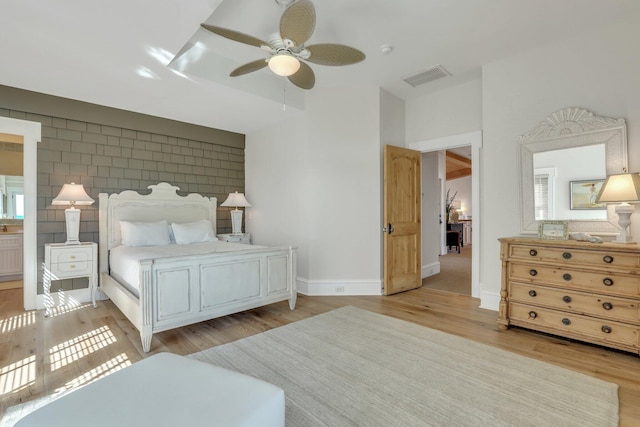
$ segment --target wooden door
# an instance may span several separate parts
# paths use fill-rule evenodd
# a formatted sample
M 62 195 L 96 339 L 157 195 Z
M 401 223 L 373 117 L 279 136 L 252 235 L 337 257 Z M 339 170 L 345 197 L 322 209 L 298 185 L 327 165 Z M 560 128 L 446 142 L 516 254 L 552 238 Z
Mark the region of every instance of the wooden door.
M 384 254 L 384 294 L 388 295 L 420 287 L 421 283 L 421 171 L 420 167 L 421 153 L 416 151 L 394 146 L 386 145 L 384 149 Z

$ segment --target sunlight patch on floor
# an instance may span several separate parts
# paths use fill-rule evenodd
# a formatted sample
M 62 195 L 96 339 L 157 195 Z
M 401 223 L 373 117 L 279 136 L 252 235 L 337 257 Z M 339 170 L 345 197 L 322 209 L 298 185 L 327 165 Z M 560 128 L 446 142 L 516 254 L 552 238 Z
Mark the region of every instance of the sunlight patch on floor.
M 36 316 L 35 318 L 36 312 L 34 311 L 30 311 L 18 315 L 7 318 L 0 319 L 0 333 L 7 333 L 15 330 L 35 324 Z
M 49 351 L 50 363 L 50 368 L 52 372 L 76 361 L 107 346 L 116 342 L 116 339 L 108 326 L 104 326 L 52 347 Z
M 72 304 L 68 302 L 64 305 L 52 307 L 48 310 L 50 310 L 48 317 L 54 317 L 66 314 L 75 311 L 85 308 L 92 307 L 91 303 L 80 304 L 74 301 Z
M 82 386 L 104 377 L 128 366 L 132 364 L 125 353 L 121 353 L 121 354 L 100 365 L 76 378 L 75 378 L 68 382 L 62 387 L 56 389 L 56 392 L 67 390 Z
M 0 368 L 0 395 L 3 395 L 21 390 L 35 383 L 36 375 L 36 359 L 35 354 L 24 359 Z

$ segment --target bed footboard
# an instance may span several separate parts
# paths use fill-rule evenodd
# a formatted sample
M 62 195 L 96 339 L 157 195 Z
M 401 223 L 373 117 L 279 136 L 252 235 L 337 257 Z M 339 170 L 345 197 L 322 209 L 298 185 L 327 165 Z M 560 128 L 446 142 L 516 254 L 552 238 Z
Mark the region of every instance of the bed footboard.
M 140 297 L 135 297 L 113 278 L 103 274 L 103 290 L 140 332 L 144 353 L 150 350 L 152 335 L 159 332 L 243 311 L 288 299 L 290 308 L 294 310 L 297 298 L 296 278 L 296 248 L 268 248 L 264 249 L 184 258 L 169 258 L 140 261 Z

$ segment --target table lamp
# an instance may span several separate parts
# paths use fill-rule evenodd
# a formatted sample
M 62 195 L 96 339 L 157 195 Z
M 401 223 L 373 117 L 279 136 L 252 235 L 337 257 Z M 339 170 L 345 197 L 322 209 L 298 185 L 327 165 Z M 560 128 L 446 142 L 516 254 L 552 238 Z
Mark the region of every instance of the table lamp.
M 237 208 L 240 207 L 251 207 L 250 203 L 248 202 L 243 193 L 238 193 L 237 191 L 234 193 L 230 193 L 228 197 L 221 205 L 227 207 L 235 207 L 235 209 L 231 210 L 232 228 L 232 234 L 242 234 L 242 219 L 243 211 Z
M 636 173 L 624 173 L 622 174 L 611 175 L 607 177 L 600 190 L 596 199 L 596 203 L 621 203 L 615 207 L 615 211 L 618 216 L 618 220 L 621 230 L 614 243 L 632 243 L 628 228 L 631 223 L 630 218 L 636 207 L 628 203 L 635 203 L 640 202 L 640 175 Z
M 70 183 L 72 184 L 64 184 L 57 197 L 52 200 L 52 205 L 71 205 L 71 207 L 65 210 L 66 230 L 67 238 L 66 245 L 75 245 L 80 244 L 79 237 L 80 210 L 75 207 L 77 205 L 90 205 L 94 203 L 94 199 L 90 198 L 85 191 L 82 184 Z

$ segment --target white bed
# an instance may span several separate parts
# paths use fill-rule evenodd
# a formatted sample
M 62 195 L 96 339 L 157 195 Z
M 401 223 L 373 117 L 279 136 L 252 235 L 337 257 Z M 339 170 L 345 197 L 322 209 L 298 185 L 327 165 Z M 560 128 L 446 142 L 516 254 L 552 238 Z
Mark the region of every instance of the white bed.
M 143 350 L 149 352 L 153 333 L 163 331 L 281 301 L 288 300 L 291 310 L 295 308 L 297 294 L 296 285 L 296 250 L 292 247 L 269 247 L 237 244 L 218 241 L 186 244 L 173 243 L 157 245 L 131 247 L 129 241 L 122 242 L 125 235 L 121 221 L 142 225 L 165 221 L 169 224 L 191 224 L 204 220 L 210 221 L 214 238 L 216 219 L 216 199 L 193 193 L 181 197 L 176 192 L 180 189 L 165 182 L 149 186 L 152 192 L 146 196 L 129 190 L 109 195 L 103 192 L 99 196 L 100 234 L 99 238 L 100 288 L 133 324 L 140 332 Z M 150 233 L 151 240 L 157 237 L 155 233 Z M 118 271 L 112 270 L 111 259 Z

